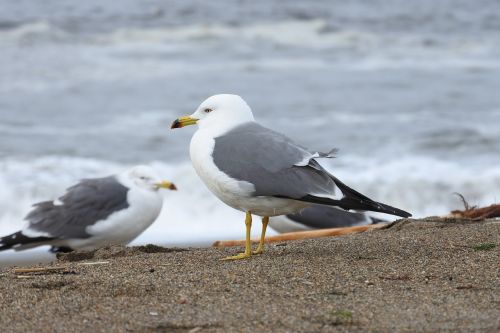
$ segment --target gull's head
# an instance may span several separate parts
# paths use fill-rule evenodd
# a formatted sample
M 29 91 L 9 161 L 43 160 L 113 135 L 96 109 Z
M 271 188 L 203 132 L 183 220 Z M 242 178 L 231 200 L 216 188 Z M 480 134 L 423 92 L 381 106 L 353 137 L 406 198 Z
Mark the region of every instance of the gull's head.
M 226 94 L 218 94 L 210 97 L 200 104 L 200 105 L 193 114 L 176 119 L 170 128 L 179 128 L 190 125 L 197 124 L 201 128 L 208 128 L 212 127 L 223 128 L 230 128 L 248 122 L 255 121 L 251 110 L 247 103 L 238 95 Z
M 143 165 L 138 165 L 140 166 L 135 166 L 119 175 L 119 180 L 123 183 L 128 186 L 134 186 L 151 191 L 157 191 L 161 188 L 176 190 L 176 186 L 172 183 L 168 181 L 161 180 L 156 173 L 151 167 Z

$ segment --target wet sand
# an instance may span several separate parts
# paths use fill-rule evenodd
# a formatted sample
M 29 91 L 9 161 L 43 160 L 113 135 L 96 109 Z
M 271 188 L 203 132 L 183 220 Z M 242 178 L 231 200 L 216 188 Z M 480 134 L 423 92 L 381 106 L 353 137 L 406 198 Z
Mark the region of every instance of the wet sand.
M 242 261 L 219 261 L 221 257 L 233 254 L 239 249 L 168 249 L 152 246 L 129 248 L 116 247 L 89 253 L 74 253 L 62 256 L 58 262 L 43 267 L 63 267 L 50 272 L 24 273 L 3 268 L 0 272 L 0 326 L 2 332 L 298 332 L 343 332 L 388 331 L 411 332 L 462 331 L 499 332 L 500 325 L 500 223 L 493 221 L 474 222 L 462 220 L 441 220 L 429 218 L 424 220 L 403 220 L 384 229 L 339 237 L 286 242 L 270 245 L 265 254 Z

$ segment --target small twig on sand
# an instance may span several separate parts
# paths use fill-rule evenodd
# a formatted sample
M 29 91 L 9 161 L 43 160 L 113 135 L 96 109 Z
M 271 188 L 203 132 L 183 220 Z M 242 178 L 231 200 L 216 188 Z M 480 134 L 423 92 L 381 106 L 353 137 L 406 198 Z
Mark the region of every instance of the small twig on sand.
M 87 266 L 96 265 L 109 264 L 109 261 L 100 261 L 96 262 L 87 262 L 79 263 L 76 265 Z
M 334 228 L 295 232 L 285 233 L 275 236 L 266 237 L 265 240 L 266 243 L 282 242 L 283 241 L 307 239 L 325 237 L 339 236 L 354 233 L 364 232 L 369 230 L 382 228 L 385 224 L 372 224 L 372 225 L 341 228 Z M 226 247 L 239 246 L 245 245 L 245 240 L 230 240 L 228 241 L 218 241 L 214 242 L 212 246 L 220 248 Z M 252 239 L 252 243 L 258 243 L 260 239 Z
M 461 193 L 455 192 L 453 194 L 457 195 L 461 200 L 464 207 L 464 211 L 467 211 L 472 210 L 477 208 L 477 206 L 470 206 L 466 199 L 465 198 Z
M 33 279 L 34 277 L 30 275 L 17 275 L 16 278 L 19 279 Z
M 31 274 L 58 273 L 68 273 L 70 269 L 70 266 L 57 266 L 53 267 L 46 267 L 24 268 L 14 268 L 11 273 L 18 274 L 28 274 L 33 273 Z M 85 262 L 76 264 L 79 266 L 86 266 L 97 265 L 108 264 L 110 261 L 99 261 L 95 262 Z M 17 275 L 17 278 L 26 278 L 32 275 Z
M 13 273 L 17 274 L 22 273 L 40 273 L 58 271 L 62 270 L 66 270 L 70 267 L 66 266 L 61 266 L 57 267 L 51 267 L 31 268 L 19 268 L 13 269 Z

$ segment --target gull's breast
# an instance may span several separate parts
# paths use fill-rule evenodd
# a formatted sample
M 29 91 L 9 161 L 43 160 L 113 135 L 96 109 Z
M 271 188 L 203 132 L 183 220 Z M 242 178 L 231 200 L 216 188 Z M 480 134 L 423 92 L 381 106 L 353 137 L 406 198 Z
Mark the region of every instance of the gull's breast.
M 159 215 L 162 207 L 163 199 L 158 193 L 137 188 L 133 188 L 128 192 L 127 199 L 129 206 L 127 209 L 114 213 L 108 217 L 105 221 L 101 221 L 91 226 L 87 227 L 87 232 L 94 237 L 107 241 L 113 241 L 114 243 L 125 244 L 131 241 L 139 235 L 153 223 Z
M 231 178 L 217 167 L 214 162 L 212 156 L 215 144 L 214 138 L 203 131 L 198 130 L 193 136 L 190 146 L 190 155 L 193 166 L 196 172 L 211 192 L 217 196 L 221 200 L 230 206 L 237 209 L 244 210 L 241 203 L 246 201 L 255 192 L 255 188 L 251 183 Z

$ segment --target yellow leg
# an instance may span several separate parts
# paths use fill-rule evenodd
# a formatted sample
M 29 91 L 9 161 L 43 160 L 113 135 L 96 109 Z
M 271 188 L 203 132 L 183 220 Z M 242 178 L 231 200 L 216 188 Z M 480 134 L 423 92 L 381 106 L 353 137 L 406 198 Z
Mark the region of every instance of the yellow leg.
M 257 250 L 252 253 L 255 255 L 263 253 L 264 249 L 264 245 L 265 235 L 268 223 L 269 223 L 269 218 L 268 216 L 264 216 L 262 219 L 262 229 L 260 241 L 258 246 Z
M 250 234 L 252 222 L 252 218 L 251 214 L 248 210 L 246 213 L 245 223 L 246 227 L 246 241 L 245 252 L 234 256 L 230 256 L 222 259 L 223 260 L 235 260 L 248 258 L 252 255 L 251 246 Z

